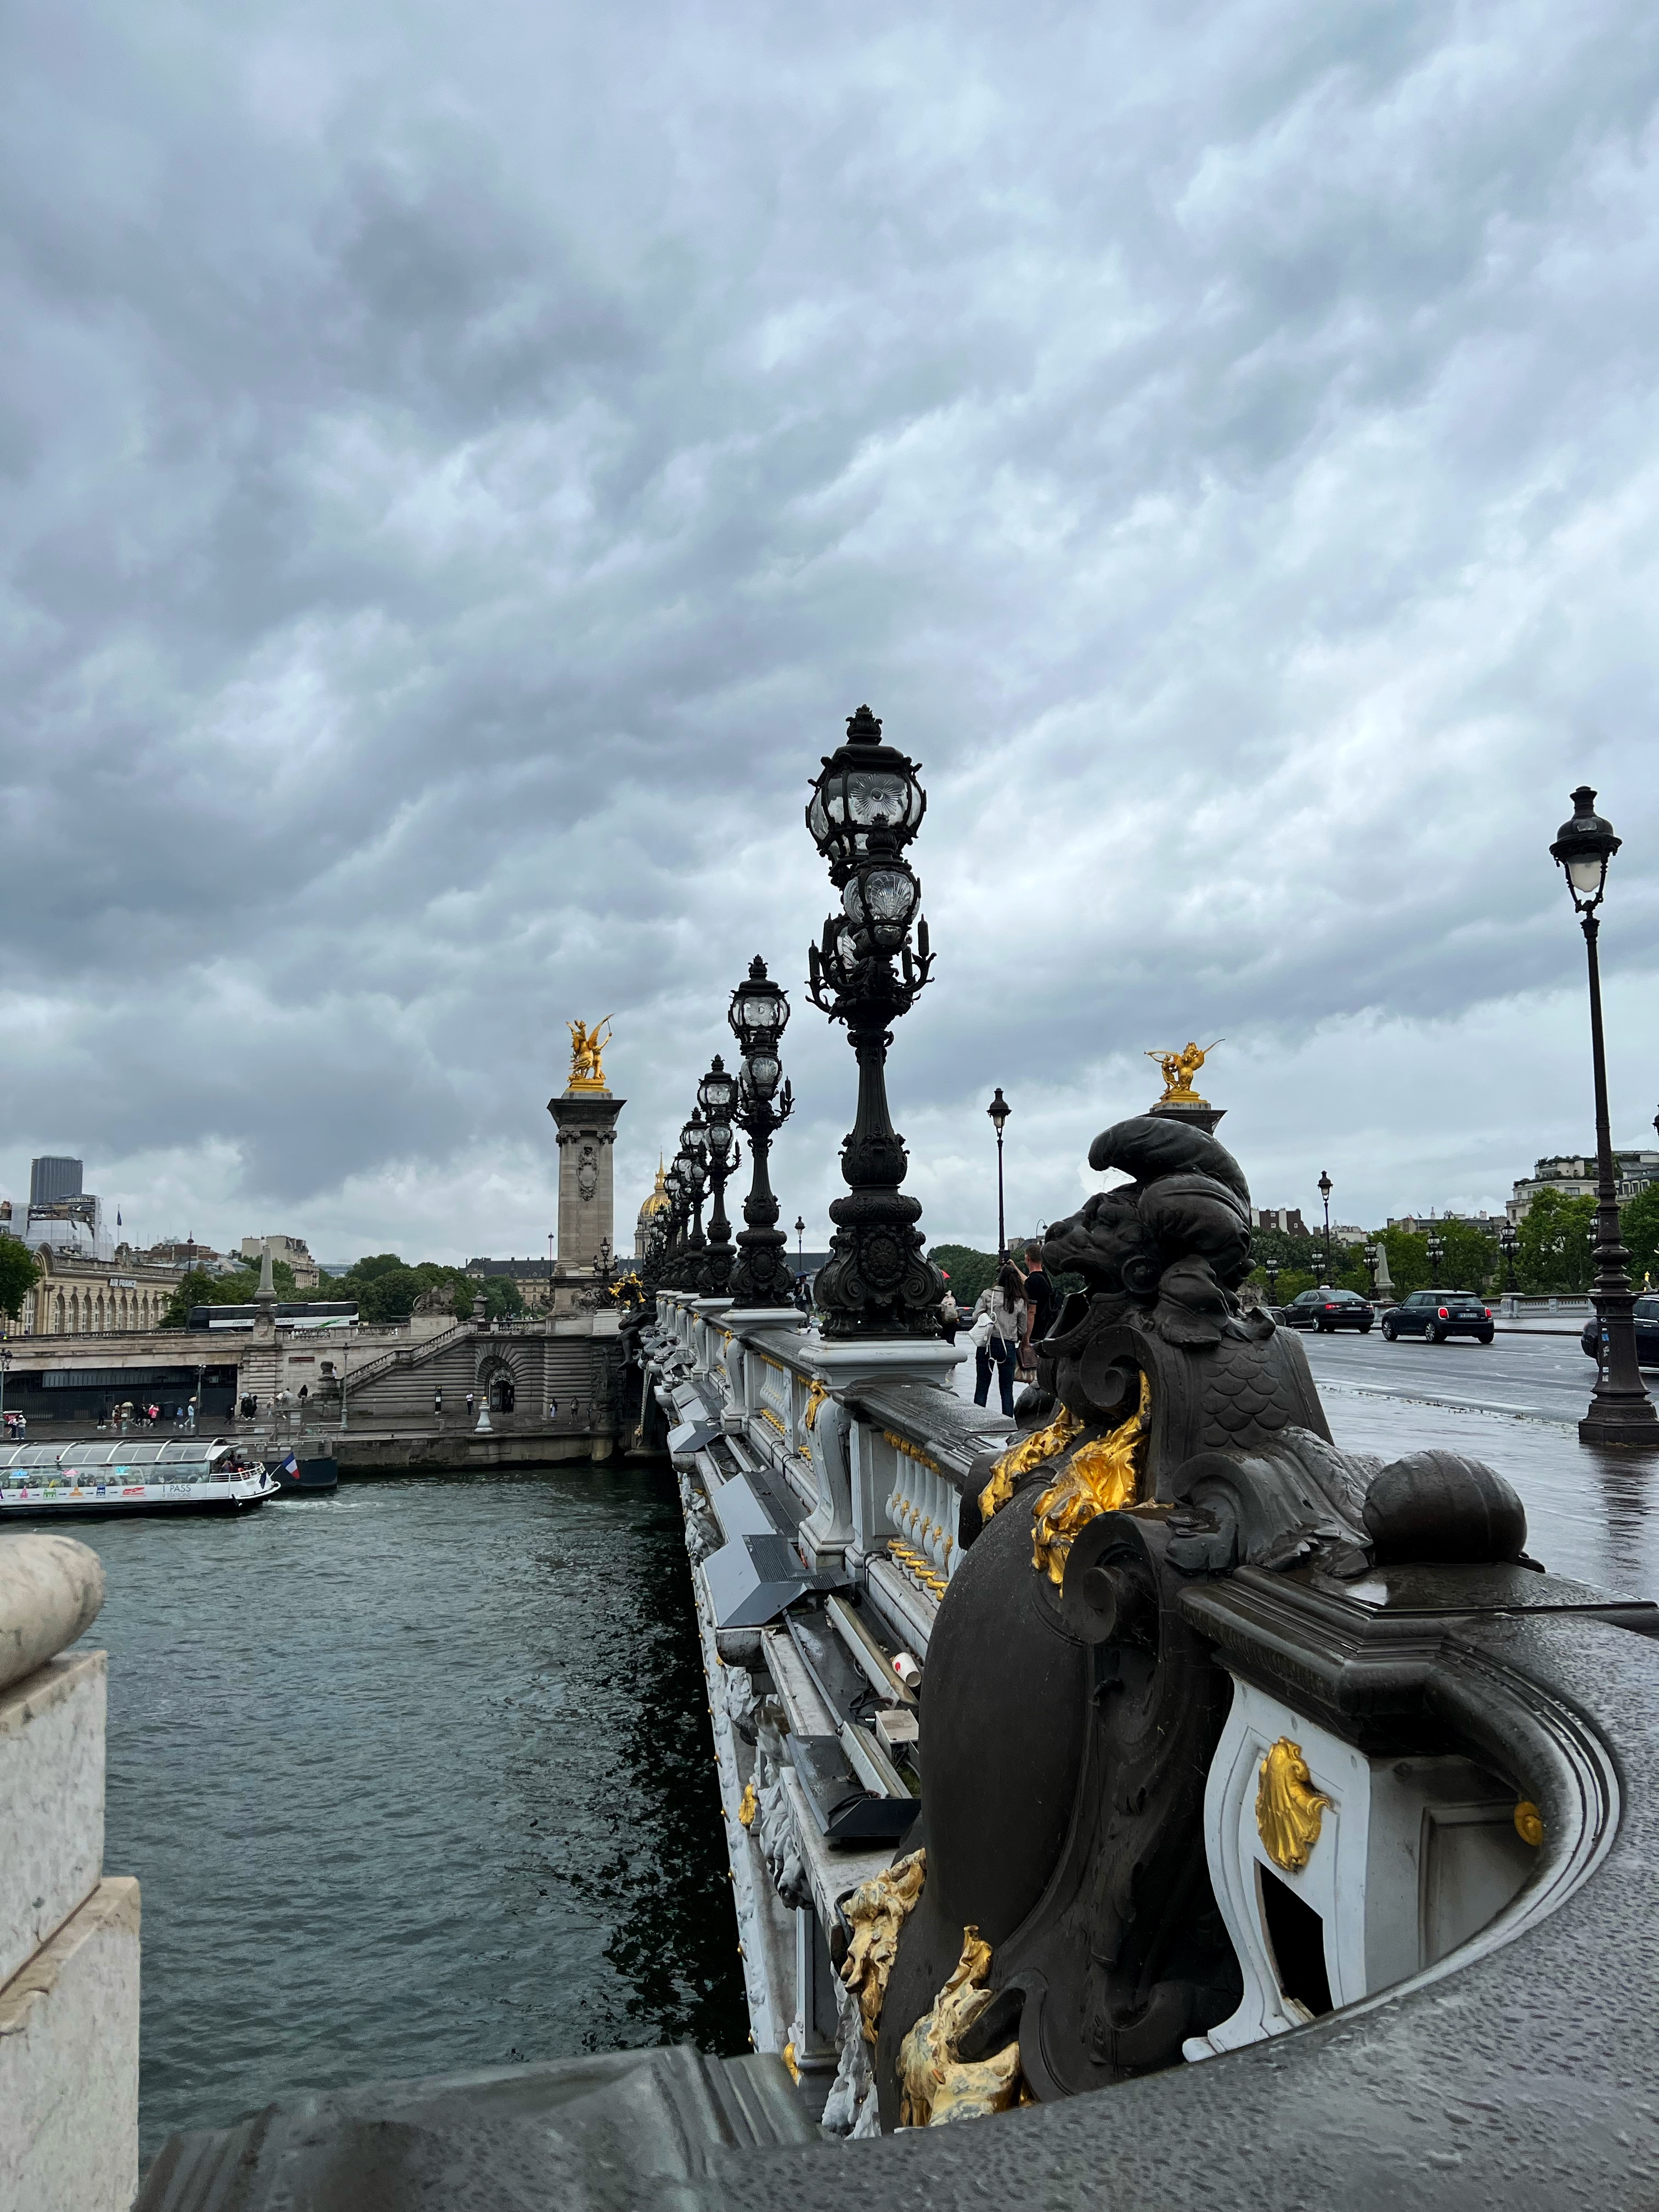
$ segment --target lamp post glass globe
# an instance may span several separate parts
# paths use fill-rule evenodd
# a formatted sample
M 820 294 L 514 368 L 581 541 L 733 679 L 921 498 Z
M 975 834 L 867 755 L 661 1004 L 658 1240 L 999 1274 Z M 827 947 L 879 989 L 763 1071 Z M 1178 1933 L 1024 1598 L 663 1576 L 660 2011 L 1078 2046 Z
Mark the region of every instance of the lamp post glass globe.
M 872 850 L 896 855 L 915 835 L 926 810 L 926 795 L 920 784 L 915 763 L 881 741 L 881 723 L 866 704 L 846 720 L 847 741 L 831 756 L 825 756 L 805 811 L 805 825 L 839 884 Z
M 1574 814 L 1562 825 L 1549 850 L 1564 872 L 1575 908 L 1581 914 L 1594 913 L 1603 897 L 1608 865 L 1622 844 L 1610 823 L 1595 811 L 1595 791 L 1585 784 L 1571 793 Z

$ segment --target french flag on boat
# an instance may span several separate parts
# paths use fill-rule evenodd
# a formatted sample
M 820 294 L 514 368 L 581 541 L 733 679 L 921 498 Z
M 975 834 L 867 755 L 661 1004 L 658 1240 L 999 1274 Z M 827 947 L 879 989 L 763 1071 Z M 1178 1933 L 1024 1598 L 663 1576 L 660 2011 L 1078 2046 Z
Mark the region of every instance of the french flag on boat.
M 290 1476 L 297 1476 L 299 1471 L 297 1460 L 291 1450 L 282 1464 L 282 1472 Z

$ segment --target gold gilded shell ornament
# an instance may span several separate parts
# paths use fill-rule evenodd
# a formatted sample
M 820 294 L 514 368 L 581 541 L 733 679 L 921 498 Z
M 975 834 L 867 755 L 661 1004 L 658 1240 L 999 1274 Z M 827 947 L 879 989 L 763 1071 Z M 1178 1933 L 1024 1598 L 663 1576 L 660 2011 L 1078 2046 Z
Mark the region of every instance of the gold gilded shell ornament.
M 925 1848 L 900 1859 L 854 1889 L 842 1908 L 853 1935 L 840 1968 L 841 1979 L 860 2002 L 864 2040 L 872 2045 L 876 2042 L 883 2004 L 903 1924 L 921 1897 L 926 1876 Z
M 1105 1437 L 1079 1447 L 1038 1502 L 1033 1521 L 1033 1566 L 1059 1589 L 1063 1583 L 1066 1557 L 1077 1534 L 1099 1514 L 1116 1510 L 1136 1502 L 1150 1423 L 1151 1392 L 1148 1376 L 1142 1372 L 1138 1410 Z
M 929 2013 L 916 2021 L 902 2042 L 896 2063 L 901 2091 L 900 2126 L 942 2125 L 1007 2110 L 1020 2100 L 1021 2078 L 1018 2038 L 984 2060 L 969 2063 L 957 2055 L 960 2041 L 994 1995 L 988 1986 L 992 1948 L 979 1937 L 976 1927 L 969 1924 L 963 1930 L 963 1947 L 958 1961 Z
M 1017 1479 L 1066 1449 L 1081 1434 L 1085 1424 L 1062 1403 L 1054 1419 L 1014 1444 L 993 1464 L 990 1478 L 978 1497 L 978 1504 L 982 1520 L 988 1521 L 1012 1497 Z
M 1332 1809 L 1332 1801 L 1312 1787 L 1310 1768 L 1298 1744 L 1283 1736 L 1270 1747 L 1260 1763 L 1256 1808 L 1257 1832 L 1273 1863 L 1287 1871 L 1302 1871 L 1321 1835 L 1323 1810 Z

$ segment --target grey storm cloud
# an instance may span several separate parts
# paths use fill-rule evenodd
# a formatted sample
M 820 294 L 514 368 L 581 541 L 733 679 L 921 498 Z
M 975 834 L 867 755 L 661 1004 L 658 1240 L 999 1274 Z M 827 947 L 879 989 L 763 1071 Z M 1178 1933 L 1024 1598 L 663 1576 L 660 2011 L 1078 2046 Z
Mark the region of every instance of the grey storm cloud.
M 1008 1085 L 1028 1218 L 1075 1203 L 1091 1132 L 1151 1095 L 1145 1047 L 1226 1036 L 1213 1075 L 1265 1199 L 1298 1203 L 1328 1156 L 1357 1208 L 1494 1200 L 1536 1152 L 1587 1139 L 1577 945 L 1544 851 L 1576 781 L 1596 782 L 1626 840 L 1607 935 L 1626 1119 L 1659 1082 L 1646 1008 L 1659 947 L 1653 601 L 1659 560 L 1659 18 L 1638 5 L 1236 4 L 813 9 L 276 1 L 238 9 L 36 3 L 14 10 L 0 106 L 0 646 L 1 1187 L 19 1188 L 32 1151 L 74 1148 L 149 1226 L 234 1234 L 278 1211 L 333 1257 L 388 1242 L 454 1253 L 539 1238 L 553 1164 L 542 1102 L 561 1079 L 566 1018 L 615 1012 L 624 1193 L 643 1183 L 721 1033 L 726 994 L 757 947 L 793 985 L 829 893 L 800 823 L 805 778 L 865 697 L 925 767 L 932 804 L 918 853 L 940 973 L 900 1035 L 892 1084 L 931 1227 L 987 1234 L 985 1096 Z M 802 1110 L 780 1148 L 780 1188 L 822 1231 L 853 1088 L 848 1055 L 798 994 L 787 1047 Z

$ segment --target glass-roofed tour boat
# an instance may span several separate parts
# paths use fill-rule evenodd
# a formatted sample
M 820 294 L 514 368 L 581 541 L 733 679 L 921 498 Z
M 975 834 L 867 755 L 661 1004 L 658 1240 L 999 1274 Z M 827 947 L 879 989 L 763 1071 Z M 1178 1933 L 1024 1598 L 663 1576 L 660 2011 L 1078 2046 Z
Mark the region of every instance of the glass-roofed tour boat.
M 281 1490 L 277 1480 L 234 1442 L 186 1437 L 156 1442 L 129 1438 L 0 1446 L 0 1522 L 21 1517 L 88 1516 L 162 1511 L 240 1510 L 259 1505 Z

